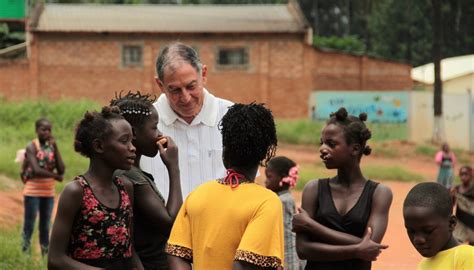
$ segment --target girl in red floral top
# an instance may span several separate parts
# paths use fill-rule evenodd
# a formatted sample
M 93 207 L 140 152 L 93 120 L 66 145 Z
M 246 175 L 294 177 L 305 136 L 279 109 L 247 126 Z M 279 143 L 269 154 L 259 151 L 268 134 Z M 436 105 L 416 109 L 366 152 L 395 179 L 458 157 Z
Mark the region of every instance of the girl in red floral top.
M 77 177 L 65 187 L 60 197 L 56 219 L 52 231 L 50 249 L 48 257 L 48 269 L 143 269 L 141 264 L 132 247 L 132 223 L 133 185 L 128 181 L 113 177 L 113 172 L 117 169 L 129 170 L 133 164 L 135 157 L 135 148 L 132 144 L 133 133 L 130 125 L 119 113 L 118 107 L 104 107 L 101 112 L 87 112 L 77 126 L 74 145 L 76 151 L 90 159 L 89 169 L 84 174 Z

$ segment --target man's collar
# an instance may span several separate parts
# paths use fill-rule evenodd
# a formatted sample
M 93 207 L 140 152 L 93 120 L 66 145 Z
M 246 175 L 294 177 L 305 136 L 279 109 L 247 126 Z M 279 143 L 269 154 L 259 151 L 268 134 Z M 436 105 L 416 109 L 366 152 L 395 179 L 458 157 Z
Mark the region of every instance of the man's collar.
M 204 97 L 203 106 L 197 116 L 195 117 L 190 125 L 196 125 L 202 122 L 204 124 L 208 126 L 212 126 L 216 125 L 218 113 L 218 103 L 215 97 L 206 90 L 208 89 L 203 89 L 204 93 Z M 181 118 L 173 111 L 165 94 L 161 94 L 158 100 L 155 105 L 159 114 L 160 121 L 162 121 L 167 126 L 172 125 L 175 121 L 179 121 L 188 124 Z

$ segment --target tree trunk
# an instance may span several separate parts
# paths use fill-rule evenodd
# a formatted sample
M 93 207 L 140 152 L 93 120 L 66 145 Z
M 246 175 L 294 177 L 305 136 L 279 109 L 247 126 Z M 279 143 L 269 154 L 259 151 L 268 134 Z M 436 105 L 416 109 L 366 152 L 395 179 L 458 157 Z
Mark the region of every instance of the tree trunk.
M 445 138 L 443 119 L 442 112 L 442 93 L 441 70 L 441 63 L 442 53 L 441 49 L 442 45 L 441 12 L 441 5 L 440 0 L 432 0 L 433 14 L 433 47 L 432 54 L 434 66 L 434 122 L 433 135 L 432 139 L 434 143 L 440 143 L 444 142 Z

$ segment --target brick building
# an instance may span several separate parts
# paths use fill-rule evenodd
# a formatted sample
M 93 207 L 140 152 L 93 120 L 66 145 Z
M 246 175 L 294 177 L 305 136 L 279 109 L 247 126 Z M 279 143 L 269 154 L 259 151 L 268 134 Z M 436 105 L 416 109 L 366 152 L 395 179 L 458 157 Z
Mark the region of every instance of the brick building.
M 43 97 L 49 99 L 72 98 L 89 98 L 105 103 L 119 90 L 138 90 L 159 94 L 159 90 L 154 81 L 156 56 L 164 45 L 177 40 L 189 44 L 198 50 L 202 60 L 209 70 L 207 88 L 215 95 L 238 102 L 264 102 L 272 109 L 277 117 L 293 118 L 308 116 L 308 97 L 313 90 L 394 90 L 411 89 L 410 65 L 345 54 L 315 50 L 310 44 L 311 32 L 297 6 L 291 0 L 289 5 L 227 5 L 219 6 L 197 5 L 178 6 L 170 5 L 72 5 L 49 4 L 37 10 L 29 22 L 28 41 L 28 58 L 19 60 L 0 60 L 0 92 L 7 100 Z

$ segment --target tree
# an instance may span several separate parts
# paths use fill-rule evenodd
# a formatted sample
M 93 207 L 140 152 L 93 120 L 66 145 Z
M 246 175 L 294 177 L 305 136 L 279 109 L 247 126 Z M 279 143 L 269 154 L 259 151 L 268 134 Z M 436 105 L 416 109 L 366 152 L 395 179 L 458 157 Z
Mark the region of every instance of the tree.
M 440 0 L 431 0 L 433 9 L 433 52 L 434 74 L 434 122 L 433 135 L 432 140 L 436 143 L 442 143 L 445 139 L 444 128 L 444 124 L 442 112 L 442 93 L 441 70 L 442 46 L 442 29 L 441 4 Z

